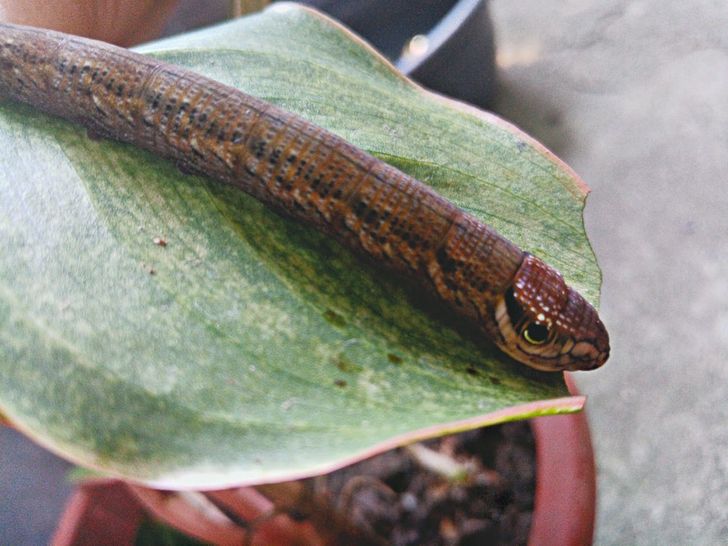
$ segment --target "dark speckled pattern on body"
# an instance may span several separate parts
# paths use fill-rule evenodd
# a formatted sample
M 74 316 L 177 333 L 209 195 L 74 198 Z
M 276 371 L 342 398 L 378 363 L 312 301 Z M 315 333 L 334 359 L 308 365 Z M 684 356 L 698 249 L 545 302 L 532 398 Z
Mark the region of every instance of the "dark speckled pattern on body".
M 423 184 L 312 123 L 244 93 L 181 68 L 110 45 L 44 30 L 0 24 L 0 96 L 7 96 L 86 126 L 91 134 L 129 142 L 175 161 L 182 171 L 200 173 L 238 187 L 279 212 L 317 227 L 348 247 L 420 283 L 460 315 L 472 319 L 501 349 L 522 362 L 543 369 L 587 369 L 603 363 L 608 353 L 606 333 L 593 308 L 577 295 L 564 301 L 580 301 L 581 305 L 554 306 L 548 313 L 548 325 L 560 322 L 583 325 L 553 339 L 579 347 L 581 342 L 598 348 L 598 359 L 547 360 L 543 350 L 533 354 L 508 336 L 521 333 L 503 329 L 503 315 L 496 319 L 499 302 L 512 285 L 526 254 L 485 224 L 468 215 Z M 522 274 L 520 280 L 547 291 L 553 286 Z M 525 300 L 520 302 L 531 321 L 536 320 Z M 530 269 L 541 274 L 553 270 L 539 261 L 542 267 Z M 533 293 L 525 288 L 516 295 Z

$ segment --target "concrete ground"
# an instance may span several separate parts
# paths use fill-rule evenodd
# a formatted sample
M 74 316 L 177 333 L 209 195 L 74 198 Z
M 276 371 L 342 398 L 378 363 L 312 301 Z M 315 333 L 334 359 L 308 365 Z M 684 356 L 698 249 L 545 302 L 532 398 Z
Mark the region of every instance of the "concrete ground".
M 564 0 L 560 2 L 492 0 L 491 5 L 497 36 L 501 84 L 496 110 L 542 141 L 574 167 L 593 189 L 586 211 L 586 224 L 604 272 L 602 310 L 613 339 L 613 357 L 602 370 L 578 375 L 578 383 L 586 394 L 599 465 L 599 509 L 596 545 L 728 544 L 728 218 L 728 4 L 720 0 Z M 68 488 L 62 477 L 67 465 L 28 444 L 12 431 L 0 428 L 0 526 L 9 544 L 45 544 Z
M 588 409 L 598 456 L 599 511 L 596 543 L 601 545 L 680 544 L 728 544 L 728 188 L 728 3 L 718 0 L 572 0 L 559 2 L 494 0 L 491 5 L 497 36 L 502 87 L 496 109 L 542 141 L 575 168 L 593 189 L 586 210 L 586 225 L 604 273 L 601 310 L 612 335 L 613 355 L 605 368 L 576 376 L 580 387 L 589 396 Z
M 73 488 L 66 476 L 72 465 L 55 456 L 32 443 L 19 433 L 6 427 L 0 426 L 0 544 L 4 546 L 39 546 L 47 544 L 54 530 L 63 507 Z

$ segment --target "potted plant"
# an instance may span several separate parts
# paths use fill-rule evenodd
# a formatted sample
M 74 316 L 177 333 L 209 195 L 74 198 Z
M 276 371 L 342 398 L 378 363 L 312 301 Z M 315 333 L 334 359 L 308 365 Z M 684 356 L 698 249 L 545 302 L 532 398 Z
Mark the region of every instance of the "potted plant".
M 358 261 L 329 240 L 278 217 L 240 193 L 203 179 L 181 178 L 172 166 L 128 146 L 88 140 L 76 127 L 15 105 L 2 105 L 0 139 L 13 165 L 0 175 L 3 215 L 14 220 L 2 264 L 10 290 L 3 293 L 3 330 L 11 342 L 0 344 L 0 407 L 22 432 L 83 466 L 160 489 L 193 490 L 281 482 L 329 471 L 360 459 L 414 441 L 509 420 L 580 410 L 584 399 L 570 396 L 559 377 L 526 370 L 442 322 L 407 289 L 380 271 Z M 590 299 L 596 300 L 599 274 L 580 221 L 585 188 L 572 172 L 531 139 L 496 118 L 430 94 L 406 81 L 364 44 L 331 21 L 307 10 L 288 5 L 228 25 L 146 46 L 146 52 L 199 71 L 294 110 L 430 184 L 531 251 L 545 255 Z M 492 216 L 478 205 L 483 200 L 500 213 Z
M 208 492 L 206 497 L 227 507 L 226 512 L 236 517 L 224 517 L 199 498 L 159 491 L 114 480 L 95 480 L 79 486 L 60 522 L 53 542 L 56 546 L 75 545 L 86 542 L 112 542 L 119 544 L 134 542 L 145 522 L 151 517 L 187 535 L 211 544 L 239 544 L 249 538 L 253 544 L 309 544 L 328 543 L 326 531 L 332 529 L 333 522 L 342 517 L 333 507 L 323 507 L 325 524 L 318 528 L 305 519 L 292 519 L 282 512 L 275 517 L 269 517 L 276 505 L 264 492 L 251 487 Z M 536 454 L 535 504 L 528 533 L 528 543 L 535 545 L 582 545 L 591 543 L 595 513 L 595 483 L 594 460 L 585 413 L 536 418 L 530 421 L 535 440 Z M 287 497 L 300 483 L 278 485 L 278 492 Z M 311 508 L 310 504 L 302 506 L 302 510 Z M 351 537 L 343 542 L 352 543 Z

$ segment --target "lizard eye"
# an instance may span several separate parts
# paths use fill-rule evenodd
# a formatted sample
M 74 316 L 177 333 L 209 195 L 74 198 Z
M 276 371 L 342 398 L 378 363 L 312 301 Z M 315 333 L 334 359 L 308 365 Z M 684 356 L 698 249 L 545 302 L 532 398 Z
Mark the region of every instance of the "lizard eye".
M 533 322 L 529 324 L 523 332 L 523 338 L 529 343 L 533 345 L 541 345 L 547 341 L 549 334 L 549 329 L 545 325 Z

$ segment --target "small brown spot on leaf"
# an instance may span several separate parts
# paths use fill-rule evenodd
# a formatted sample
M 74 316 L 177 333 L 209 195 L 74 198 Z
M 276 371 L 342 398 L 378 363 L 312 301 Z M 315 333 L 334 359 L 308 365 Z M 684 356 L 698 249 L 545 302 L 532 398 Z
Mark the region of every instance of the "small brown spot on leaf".
M 165 247 L 167 246 L 167 242 L 164 238 L 157 236 L 156 235 L 153 239 L 153 243 L 158 246 Z
M 387 353 L 387 357 L 390 362 L 394 364 L 401 364 L 402 362 L 402 358 L 397 355 L 392 353 Z
M 474 367 L 473 366 L 469 366 L 466 370 L 467 373 L 472 376 L 477 376 L 479 375 L 479 371 Z
M 350 373 L 361 372 L 363 368 L 359 365 L 350 361 L 343 355 L 339 355 L 337 358 L 336 363 L 337 368 L 343 372 Z
M 342 388 L 347 386 L 347 382 L 345 380 L 341 379 L 337 379 L 334 381 L 334 385 L 335 385 L 338 387 Z
M 334 326 L 342 328 L 346 325 L 345 319 L 339 314 L 332 310 L 328 309 L 323 314 L 323 316 L 327 322 Z

